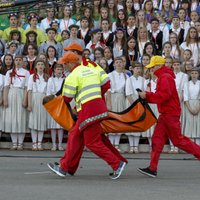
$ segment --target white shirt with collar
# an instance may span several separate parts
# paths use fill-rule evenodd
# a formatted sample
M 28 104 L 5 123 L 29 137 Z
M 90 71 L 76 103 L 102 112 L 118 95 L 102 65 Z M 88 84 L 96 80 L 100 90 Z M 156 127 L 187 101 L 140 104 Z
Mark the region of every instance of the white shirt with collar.
M 111 90 L 110 88 L 111 93 L 125 93 L 125 87 L 126 79 L 129 77 L 123 72 L 120 73 L 115 70 L 114 71 L 108 74 L 108 75 L 110 79 L 111 85 Z
M 28 80 L 30 75 L 29 71 L 23 68 L 18 68 L 16 69 L 15 70 L 16 74 L 15 76 L 11 78 L 10 76 L 10 72 L 11 74 L 13 69 L 12 69 L 8 71 L 7 72 L 5 77 L 5 81 L 4 86 L 8 86 L 13 87 L 20 88 L 24 89 L 28 84 Z
M 2 95 L 4 84 L 4 77 L 1 73 L 0 75 L 0 97 Z
M 59 77 L 51 77 L 48 79 L 47 88 L 47 95 L 53 95 L 51 94 L 55 95 L 60 89 L 62 85 L 64 78 L 62 77 L 57 78 Z
M 47 83 L 44 78 L 42 73 L 42 75 L 37 74 L 38 78 L 37 77 L 35 82 L 33 79 L 34 74 L 33 74 L 29 77 L 27 90 L 30 91 L 32 91 L 34 93 L 42 93 L 46 94 L 47 88 Z
M 138 88 L 142 90 L 143 92 L 146 88 L 145 84 L 145 80 L 144 78 L 140 76 L 136 77 L 134 75 L 130 77 L 126 80 L 126 96 L 132 95 L 134 102 L 137 98 L 138 100 L 138 92 L 135 90 Z
M 187 81 L 188 83 L 188 75 L 180 71 L 181 72 L 175 73 L 176 79 L 175 77 L 176 88 L 178 92 L 179 92 L 183 91 L 184 87 L 184 85 Z
M 184 87 L 184 101 L 193 100 L 200 100 L 200 82 L 198 79 L 195 84 L 194 82 L 190 80 L 190 81 L 185 84 Z

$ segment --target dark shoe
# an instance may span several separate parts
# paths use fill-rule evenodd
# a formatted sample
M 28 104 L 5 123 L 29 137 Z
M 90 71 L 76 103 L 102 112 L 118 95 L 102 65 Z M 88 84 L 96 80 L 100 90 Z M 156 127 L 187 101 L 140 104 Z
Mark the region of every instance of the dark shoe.
M 55 164 L 51 163 L 48 163 L 47 165 L 53 172 L 62 177 L 66 177 L 67 172 L 63 171 L 60 167 L 58 163 L 53 163 Z
M 114 175 L 114 171 L 112 172 L 111 173 L 110 171 L 109 176 L 113 176 Z
M 155 178 L 157 175 L 157 171 L 153 171 L 148 168 L 142 168 L 144 169 L 141 168 L 136 169 L 141 173 L 150 177 Z
M 113 172 L 112 176 L 111 174 L 111 179 L 113 179 L 114 180 L 119 178 L 122 173 L 122 171 L 123 171 L 126 164 L 126 162 L 121 161 L 117 170 Z

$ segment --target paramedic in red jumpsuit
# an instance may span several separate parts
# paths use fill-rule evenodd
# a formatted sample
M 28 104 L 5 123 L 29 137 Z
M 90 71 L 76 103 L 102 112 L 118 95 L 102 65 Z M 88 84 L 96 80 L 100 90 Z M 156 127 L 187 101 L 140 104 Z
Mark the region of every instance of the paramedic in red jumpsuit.
M 108 144 L 101 136 L 101 127 L 99 123 L 99 120 L 104 118 L 104 114 L 106 114 L 107 109 L 104 102 L 103 102 L 102 98 L 95 98 L 93 99 L 81 104 L 83 108 L 78 113 L 78 120 L 69 135 L 69 139 L 64 157 L 61 159 L 60 166 L 52 163 L 48 163 L 48 167 L 59 176 L 64 177 L 69 173 L 71 174 L 75 173 L 76 169 L 77 169 L 81 154 L 85 143 L 87 147 L 97 155 L 106 161 L 110 165 L 111 165 L 115 173 L 110 177 L 113 179 L 117 179 L 121 174 L 127 162 L 123 161 L 119 155 L 115 155 L 115 152 L 109 147 L 110 143 Z M 77 82 L 79 76 L 79 79 L 83 78 L 82 73 L 80 76 L 81 70 L 84 73 L 94 72 L 92 74 L 98 74 L 94 69 L 85 69 L 78 64 L 79 58 L 76 54 L 72 52 L 67 52 L 61 60 L 69 64 L 68 69 L 70 71 L 72 71 L 71 78 L 67 77 L 67 81 L 72 84 L 80 84 L 79 93 L 80 95 L 82 90 L 81 86 L 88 90 L 91 93 L 87 93 L 92 95 L 95 92 L 90 91 L 90 87 L 85 87 L 82 82 Z M 76 159 L 76 151 L 77 153 L 78 159 L 75 163 L 74 169 L 69 169 L 73 160 Z M 94 85 L 99 91 L 97 84 L 93 84 L 95 78 L 88 80 L 88 84 Z M 64 87 L 71 91 L 75 91 L 71 85 L 65 85 Z M 65 102 L 70 102 L 72 98 L 64 95 Z M 70 159 L 72 153 L 74 159 Z M 84 93 L 84 98 L 88 96 Z M 83 122 L 88 122 L 82 126 Z M 97 78 L 96 83 L 100 82 Z M 84 84 L 86 84 L 86 77 L 85 80 Z M 86 120 L 89 119 L 89 121 Z
M 145 67 L 151 69 L 154 74 L 158 77 L 157 82 L 156 91 L 155 93 L 151 92 L 139 92 L 139 94 L 142 99 L 146 99 L 147 102 L 157 104 L 158 108 L 160 114 L 152 138 L 152 148 L 150 166 L 146 168 L 138 168 L 138 171 L 143 174 L 152 177 L 157 177 L 157 168 L 160 156 L 160 155 L 167 140 L 170 139 L 176 147 L 185 151 L 190 154 L 193 154 L 200 161 L 200 146 L 193 142 L 188 138 L 184 136 L 181 132 L 180 117 L 181 111 L 179 99 L 175 83 L 175 75 L 171 68 L 164 66 L 165 59 L 160 56 L 153 56 L 151 59 L 150 64 Z

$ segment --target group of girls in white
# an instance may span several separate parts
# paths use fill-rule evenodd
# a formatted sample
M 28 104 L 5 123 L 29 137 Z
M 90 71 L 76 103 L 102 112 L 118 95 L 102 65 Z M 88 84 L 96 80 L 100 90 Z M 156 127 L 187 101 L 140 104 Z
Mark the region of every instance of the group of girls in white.
M 47 113 L 43 106 L 42 102 L 44 97 L 51 94 L 55 95 L 60 88 L 64 78 L 63 74 L 64 70 L 62 65 L 55 64 L 53 74 L 50 78 L 47 72 L 47 67 L 45 61 L 41 59 L 37 59 L 34 64 L 34 69 L 31 75 L 27 69 L 24 68 L 24 62 L 22 56 L 16 56 L 14 60 L 14 64 L 12 68 L 5 73 L 5 75 L 0 74 L 0 130 L 6 133 L 10 133 L 12 144 L 11 150 L 23 150 L 24 139 L 26 133 L 31 133 L 32 143 L 32 150 L 43 150 L 43 146 L 42 144 L 44 133 L 45 131 L 50 130 L 52 139 L 52 150 L 64 150 L 62 146 L 63 135 L 63 131 L 62 127 L 57 124 Z M 58 147 L 56 141 L 56 137 L 58 134 Z
M 56 12 L 55 8 L 50 6 L 46 10 L 46 17 L 43 10 L 27 13 L 27 20 L 23 22 L 22 18 L 26 13 L 22 12 L 9 14 L 7 23 L 1 22 L 0 28 L 0 132 L 11 133 L 12 149 L 23 149 L 25 133 L 31 133 L 33 145 L 32 150 L 43 150 L 42 140 L 46 130 L 50 130 L 52 141 L 52 150 L 62 150 L 63 129 L 47 114 L 42 105 L 42 100 L 45 95 L 54 94 L 60 86 L 63 78 L 63 68 L 57 62 L 64 52 L 63 48 L 74 42 L 80 43 L 83 48 L 83 55 L 101 65 L 104 70 L 108 73 L 111 81 L 111 88 L 107 95 L 107 104 L 109 109 L 119 112 L 125 109 L 138 98 L 136 88 L 156 92 L 156 78 L 144 68 L 148 63 L 151 57 L 160 53 L 166 60 L 166 66 L 173 67 L 176 77 L 176 83 L 182 107 L 181 123 L 183 133 L 195 140 L 199 144 L 200 132 L 198 123 L 199 111 L 199 79 L 194 77 L 200 72 L 194 70 L 194 66 L 200 66 L 200 20 L 199 16 L 200 6 L 199 1 L 195 0 L 189 1 L 165 0 L 134 0 L 94 0 L 87 4 L 75 0 L 72 6 L 67 5 L 57 8 L 60 12 Z M 147 137 L 151 148 L 151 138 L 154 127 L 143 133 L 122 133 L 117 135 L 109 134 L 110 141 L 120 151 L 120 139 L 122 134 L 127 135 L 130 146 L 129 153 L 139 153 L 139 142 L 141 137 Z M 170 152 L 178 152 L 178 151 L 170 141 Z M 158 115 L 156 105 L 150 105 L 154 113 Z M 7 18 L 3 15 L 2 20 Z M 66 77 L 68 72 L 64 71 Z
M 136 89 L 154 92 L 156 91 L 156 85 L 157 77 L 153 75 L 150 71 L 143 68 L 150 62 L 150 56 L 144 55 L 142 59 L 142 64 L 134 62 L 130 69 L 132 72 L 131 76 L 126 69 L 125 71 L 125 66 L 123 62 L 123 57 L 118 57 L 114 59 L 114 66 L 115 70 L 109 74 L 110 79 L 111 83 L 111 89 L 107 92 L 106 97 L 107 105 L 109 109 L 115 112 L 119 112 L 127 108 L 131 104 L 138 99 L 138 94 Z M 200 127 L 199 123 L 200 117 L 200 86 L 199 75 L 200 69 L 196 67 L 192 67 L 187 71 L 189 72 L 184 74 L 180 59 L 175 59 L 165 65 L 172 68 L 176 76 L 175 81 L 181 104 L 182 110 L 181 121 L 183 134 L 191 138 L 198 144 L 200 143 Z M 151 140 L 155 125 L 145 132 L 123 133 L 114 134 L 109 132 L 108 136 L 112 144 L 120 151 L 123 151 L 120 148 L 120 138 L 122 134 L 128 135 L 129 146 L 128 153 L 139 153 L 140 149 L 139 146 L 139 142 L 141 138 L 147 138 L 149 145 L 149 150 L 150 152 L 152 143 Z M 173 142 L 169 141 L 170 148 L 168 153 L 177 153 L 180 151 L 171 143 Z M 156 117 L 159 115 L 157 105 L 153 104 L 149 104 Z

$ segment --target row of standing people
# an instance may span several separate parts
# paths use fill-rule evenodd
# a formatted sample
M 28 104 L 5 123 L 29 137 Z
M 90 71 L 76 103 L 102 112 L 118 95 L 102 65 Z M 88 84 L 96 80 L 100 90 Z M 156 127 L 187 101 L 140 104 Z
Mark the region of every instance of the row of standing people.
M 49 78 L 47 73 L 45 71 L 46 66 L 44 61 L 40 59 L 35 62 L 35 69 L 34 73 L 30 75 L 29 71 L 23 68 L 23 60 L 22 56 L 17 56 L 14 60 L 14 68 L 8 71 L 5 76 L 0 75 L 0 88 L 1 90 L 0 113 L 1 118 L 0 123 L 0 130 L 6 133 L 10 133 L 11 138 L 12 142 L 12 149 L 15 150 L 15 149 L 22 150 L 23 148 L 23 144 L 26 133 L 31 133 L 32 143 L 32 150 L 43 150 L 42 143 L 44 132 L 50 129 L 52 141 L 52 150 L 57 150 L 55 149 L 63 150 L 62 144 L 63 136 L 63 128 L 56 123 L 47 113 L 43 107 L 42 103 L 44 96 L 56 93 L 61 87 L 64 78 L 63 73 L 63 65 L 56 65 L 54 71 L 54 76 Z M 58 135 L 58 148 L 56 142 L 56 135 Z
M 15 67 L 7 72 L 5 77 L 1 74 L 1 90 L 2 92 L 4 87 L 4 93 L 1 92 L 1 106 L 2 117 L 0 129 L 5 132 L 10 133 L 13 144 L 13 149 L 22 149 L 22 146 L 27 129 L 30 128 L 33 145 L 33 150 L 42 149 L 42 141 L 44 132 L 47 128 L 51 129 L 51 133 L 53 144 L 52 150 L 56 150 L 56 131 L 58 131 L 59 141 L 59 150 L 63 149 L 61 145 L 63 136 L 63 129 L 54 122 L 47 114 L 42 105 L 42 100 L 45 95 L 55 94 L 61 86 L 63 79 L 63 67 L 60 65 L 56 65 L 53 76 L 48 79 L 48 76 L 45 72 L 45 62 L 39 59 L 35 64 L 35 72 L 30 76 L 29 72 L 23 68 L 23 61 L 21 56 L 15 57 Z M 125 57 L 119 57 L 121 58 L 116 58 L 114 64 L 115 70 L 109 74 L 111 82 L 111 88 L 107 95 L 107 105 L 109 109 L 118 112 L 122 111 L 126 108 L 138 98 L 136 89 L 155 91 L 156 87 L 156 78 L 154 77 L 148 78 L 148 72 L 144 72 L 144 77 L 142 77 L 142 68 L 140 64 L 136 64 L 132 69 L 133 75 L 128 71 L 124 72 Z M 180 61 L 175 60 L 172 66 L 176 75 L 176 79 L 177 89 L 180 95 L 180 99 L 183 108 L 182 121 L 183 133 L 190 137 L 199 143 L 199 129 L 198 122 L 200 114 L 199 113 L 199 98 L 200 84 L 198 80 L 199 74 L 198 70 L 194 71 L 190 70 L 191 79 L 188 83 L 188 75 L 182 72 L 181 73 Z M 138 150 L 140 136 L 148 138 L 151 147 L 151 138 L 153 131 L 153 127 L 145 133 L 125 133 L 127 134 L 130 146 L 130 152 L 138 152 Z M 109 136 L 111 143 L 119 149 L 120 135 L 113 135 L 112 132 Z M 152 109 L 157 116 L 158 112 L 155 106 L 151 105 Z M 26 107 L 29 112 L 26 111 Z M 13 117 L 11 121 L 11 116 Z
M 124 73 L 124 61 L 123 57 L 119 59 L 115 59 L 114 66 L 115 64 L 115 70 L 109 74 L 111 82 L 111 88 L 107 95 L 107 104 L 109 109 L 116 112 L 120 112 L 127 108 L 131 104 L 138 98 L 137 87 L 143 91 L 149 91 L 156 92 L 156 77 L 150 74 L 148 74 L 147 70 L 143 76 L 142 73 L 143 70 L 140 64 L 136 64 L 133 68 L 133 75 L 129 77 L 125 71 Z M 189 75 L 181 71 L 181 62 L 178 60 L 174 60 L 172 66 L 176 76 L 175 83 L 176 81 L 176 87 L 179 95 L 182 108 L 181 122 L 184 135 L 188 136 L 198 144 L 200 144 L 200 128 L 199 124 L 200 116 L 200 81 L 198 80 L 199 76 L 199 68 L 193 68 L 189 71 Z M 129 144 L 129 153 L 139 153 L 139 141 L 141 136 L 146 138 L 147 136 L 148 140 L 150 149 L 152 144 L 151 139 L 153 132 L 155 126 L 152 126 L 148 131 L 140 133 L 141 132 L 114 134 L 109 134 L 108 136 L 112 144 L 120 151 L 121 151 L 119 147 L 121 134 L 125 134 L 128 136 Z M 149 104 L 157 118 L 159 113 L 155 104 Z M 170 140 L 170 152 L 178 152 L 177 148 L 173 146 L 172 142 Z

